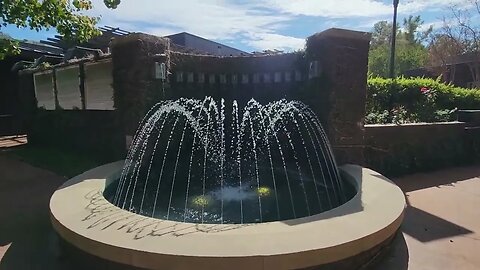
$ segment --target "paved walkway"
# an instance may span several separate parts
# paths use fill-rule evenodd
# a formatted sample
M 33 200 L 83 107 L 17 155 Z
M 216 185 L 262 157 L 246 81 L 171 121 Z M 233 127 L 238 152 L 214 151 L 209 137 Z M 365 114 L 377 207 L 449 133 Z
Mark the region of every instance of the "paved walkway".
M 480 165 L 449 169 L 427 174 L 420 174 L 394 179 L 406 193 L 409 203 L 404 224 L 402 225 L 403 235 L 398 236 L 391 252 L 374 270 L 403 270 L 480 269 Z M 67 262 L 60 260 L 55 238 L 49 222 L 48 207 L 49 198 L 53 192 L 65 179 L 48 171 L 33 167 L 20 161 L 7 158 L 0 153 L 0 269 L 71 269 Z
M 49 218 L 48 204 L 51 195 L 57 187 L 67 180 L 48 171 L 34 167 L 20 161 L 7 158 L 0 153 L 0 269 L 18 270 L 29 269 L 55 269 L 57 253 Z
M 417 174 L 395 179 L 395 181 L 406 193 L 409 206 L 402 227 L 403 235 L 397 238 L 391 253 L 375 270 L 402 270 L 406 269 L 413 270 L 469 270 L 480 269 L 480 165 L 448 169 L 426 174 Z

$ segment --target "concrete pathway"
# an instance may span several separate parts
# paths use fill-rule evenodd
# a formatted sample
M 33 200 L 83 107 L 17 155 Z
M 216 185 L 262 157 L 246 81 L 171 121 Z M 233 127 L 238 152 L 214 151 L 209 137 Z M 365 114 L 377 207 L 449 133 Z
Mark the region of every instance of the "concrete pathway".
M 426 174 L 418 174 L 394 179 L 406 193 L 409 204 L 402 229 L 404 233 L 397 237 L 391 251 L 374 270 L 403 270 L 480 269 L 480 165 L 449 169 Z M 0 269 L 73 269 L 70 264 L 60 259 L 56 240 L 49 221 L 48 208 L 49 198 L 56 188 L 66 180 L 48 171 L 33 167 L 23 162 L 5 157 L 0 152 Z
M 49 218 L 48 206 L 50 197 L 54 190 L 63 183 L 66 179 L 48 171 L 31 166 L 23 162 L 8 158 L 0 154 L 0 269 L 10 269 L 14 270 L 29 269 L 60 269 L 53 266 L 58 264 L 56 257 L 57 253 Z
M 417 174 L 395 179 L 395 181 L 406 193 L 409 206 L 402 227 L 403 234 L 397 238 L 391 252 L 375 270 L 382 270 L 386 269 L 397 270 L 435 270 L 448 269 L 475 270 L 480 269 L 480 165 L 448 169 L 426 174 Z

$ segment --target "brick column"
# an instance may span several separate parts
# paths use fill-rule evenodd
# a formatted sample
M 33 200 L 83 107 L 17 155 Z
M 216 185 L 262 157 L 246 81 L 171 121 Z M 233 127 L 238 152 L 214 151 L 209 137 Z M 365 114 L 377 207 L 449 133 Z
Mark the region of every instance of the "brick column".
M 153 91 L 161 93 L 161 88 L 157 87 L 158 79 L 155 79 L 155 62 L 165 62 L 168 66 L 168 52 L 170 44 L 169 39 L 159 37 L 140 33 L 136 33 L 117 38 L 112 43 L 113 78 L 114 98 L 114 106 L 119 112 L 120 117 L 124 126 L 126 136 L 134 135 L 139 123 L 149 108 L 154 102 L 148 92 Z
M 317 85 L 317 91 L 325 93 L 321 96 L 327 97 L 327 102 L 319 100 L 318 103 L 327 104 L 318 110 L 324 115 L 319 117 L 323 120 L 329 139 L 333 147 L 338 164 L 351 163 L 364 164 L 364 125 L 366 94 L 366 85 L 368 65 L 368 56 L 370 37 L 369 33 L 339 29 L 333 28 L 307 38 L 307 61 L 317 61 L 323 78 Z

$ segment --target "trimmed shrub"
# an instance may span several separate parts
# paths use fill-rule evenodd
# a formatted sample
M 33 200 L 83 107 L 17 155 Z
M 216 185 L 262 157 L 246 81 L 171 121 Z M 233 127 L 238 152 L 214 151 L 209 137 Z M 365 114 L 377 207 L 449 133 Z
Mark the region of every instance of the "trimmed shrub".
M 480 90 L 474 89 L 466 89 L 442 83 L 440 81 L 426 78 L 405 78 L 401 77 L 394 80 L 382 78 L 369 78 L 367 84 L 366 124 L 404 123 L 425 122 L 439 122 L 455 120 L 455 111 L 459 109 L 480 109 Z

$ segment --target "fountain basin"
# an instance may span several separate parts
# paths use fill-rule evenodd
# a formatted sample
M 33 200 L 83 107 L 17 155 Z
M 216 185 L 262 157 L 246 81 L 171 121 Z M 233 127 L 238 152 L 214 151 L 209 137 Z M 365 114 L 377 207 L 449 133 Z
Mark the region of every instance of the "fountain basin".
M 336 208 L 316 215 L 297 219 L 255 224 L 197 224 L 163 220 L 145 217 L 116 207 L 103 197 L 103 191 L 109 183 L 109 177 L 121 170 L 124 161 L 119 161 L 95 168 L 67 181 L 53 195 L 50 201 L 51 218 L 53 226 L 62 238 L 74 246 L 84 251 L 108 260 L 136 267 L 151 269 L 229 269 L 299 269 L 330 264 L 363 254 L 386 242 L 396 233 L 402 221 L 405 207 L 405 199 L 402 191 L 393 183 L 374 171 L 354 165 L 347 165 L 340 167 L 343 178 L 353 183 L 357 188 L 358 192 L 351 200 Z
M 316 215 L 295 219 L 264 223 L 244 224 L 195 224 L 149 218 L 114 206 L 103 197 L 103 191 L 110 182 L 112 176 L 122 170 L 123 160 L 95 168 L 69 180 L 54 193 L 50 202 L 51 219 L 54 228 L 64 240 L 84 251 L 107 260 L 140 268 L 155 269 L 298 269 L 313 268 L 317 269 L 353 258 L 361 258 L 351 261 L 356 264 L 364 264 L 377 255 L 379 247 L 385 245 L 397 231 L 402 222 L 405 206 L 405 199 L 402 191 L 393 183 L 374 171 L 354 165 L 344 165 L 339 168 L 343 179 L 352 183 L 357 189 L 357 194 L 350 200 L 341 206 Z

